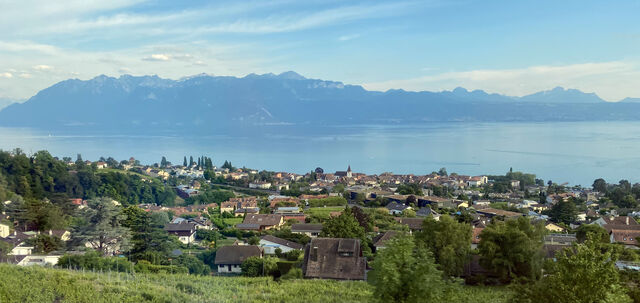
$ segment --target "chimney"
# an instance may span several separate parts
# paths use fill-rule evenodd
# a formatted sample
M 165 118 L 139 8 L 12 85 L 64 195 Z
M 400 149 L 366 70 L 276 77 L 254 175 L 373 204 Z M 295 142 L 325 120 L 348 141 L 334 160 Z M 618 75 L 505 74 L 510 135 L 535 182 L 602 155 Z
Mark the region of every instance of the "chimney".
M 625 222 L 626 220 L 626 225 L 629 225 L 629 216 L 626 216 Z

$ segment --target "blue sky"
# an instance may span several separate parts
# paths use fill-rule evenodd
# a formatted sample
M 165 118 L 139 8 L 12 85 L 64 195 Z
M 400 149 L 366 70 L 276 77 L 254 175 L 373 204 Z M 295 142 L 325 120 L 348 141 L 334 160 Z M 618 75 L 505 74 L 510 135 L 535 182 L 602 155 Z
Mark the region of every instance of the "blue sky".
M 617 101 L 625 97 L 640 97 L 640 1 L 330 1 L 172 1 L 120 0 L 16 1 L 0 0 L 0 86 L 0 98 L 25 99 L 51 84 L 70 78 L 90 79 L 99 74 L 117 76 L 125 73 L 137 75 L 154 74 L 173 79 L 200 73 L 241 76 L 251 73 L 281 72 L 293 70 L 305 76 L 362 85 L 369 89 L 449 90 L 459 86 L 518 96 L 559 86 L 594 92 L 609 101 Z

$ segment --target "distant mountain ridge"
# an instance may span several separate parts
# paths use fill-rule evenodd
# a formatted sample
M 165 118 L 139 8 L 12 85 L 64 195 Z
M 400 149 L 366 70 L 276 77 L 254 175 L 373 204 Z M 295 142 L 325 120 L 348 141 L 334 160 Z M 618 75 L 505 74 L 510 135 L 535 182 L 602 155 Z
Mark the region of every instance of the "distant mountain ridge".
M 522 97 L 514 97 L 487 93 L 481 90 L 469 91 L 463 88 L 440 92 L 391 90 L 385 92 L 369 91 L 358 85 L 346 85 L 341 82 L 309 79 L 290 71 L 279 74 L 250 74 L 242 78 L 226 76 L 196 75 L 177 80 L 165 79 L 155 76 L 138 76 L 124 75 L 117 78 L 101 75 L 86 81 L 75 79 L 65 80 L 41 91 L 24 103 L 11 105 L 0 111 L 0 126 L 11 126 L 45 128 L 82 128 L 112 131 L 159 130 L 171 129 L 180 132 L 184 129 L 197 129 L 204 132 L 225 131 L 240 127 L 279 125 L 295 125 L 308 128 L 321 125 L 345 125 L 443 122 L 448 121 L 462 122 L 551 121 L 618 120 L 639 120 L 640 103 L 631 102 L 613 103 L 606 102 L 593 93 L 586 93 L 573 89 L 556 88 Z

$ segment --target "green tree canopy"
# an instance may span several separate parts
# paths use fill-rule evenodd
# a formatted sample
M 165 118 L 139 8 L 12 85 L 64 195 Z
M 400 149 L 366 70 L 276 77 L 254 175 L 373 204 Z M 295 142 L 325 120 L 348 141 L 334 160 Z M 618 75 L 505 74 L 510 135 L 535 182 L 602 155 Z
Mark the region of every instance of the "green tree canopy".
M 87 206 L 78 212 L 79 219 L 74 227 L 73 238 L 76 245 L 83 247 L 87 244 L 103 255 L 111 254 L 117 252 L 127 251 L 129 247 L 130 230 L 121 223 L 125 218 L 120 209 L 111 198 L 96 198 L 88 201 Z
M 534 225 L 525 217 L 504 221 L 495 221 L 488 225 L 481 233 L 481 239 L 478 247 L 481 258 L 481 265 L 502 281 L 507 282 L 513 279 L 520 277 L 535 279 L 539 277 L 541 273 L 542 259 L 542 250 L 543 238 L 545 231 L 543 224 L 540 222 Z
M 371 274 L 371 282 L 375 288 L 374 297 L 380 302 L 439 302 L 444 300 L 446 290 L 452 286 L 442 279 L 442 272 L 437 268 L 432 255 L 423 245 L 416 245 L 412 237 L 404 235 L 396 237 L 388 241 L 385 249 L 380 251 L 373 262 L 373 270 Z
M 443 271 L 447 276 L 459 276 L 463 273 L 464 265 L 468 262 L 469 258 L 471 242 L 471 227 L 469 224 L 459 223 L 447 215 L 443 215 L 438 222 L 432 218 L 424 219 L 422 231 L 416 234 L 416 240 L 420 243 L 425 245 L 433 253 L 436 263 L 439 264 L 439 269 Z
M 555 256 L 557 260 L 551 272 L 534 285 L 526 285 L 518 289 L 515 301 L 524 303 L 543 302 L 569 303 L 614 302 L 621 303 L 632 302 L 619 283 L 619 270 L 615 267 L 616 257 L 610 250 L 604 248 L 598 237 L 594 234 L 589 234 L 587 241 L 581 244 L 575 244 L 573 249 L 566 249 Z
M 600 239 L 600 242 L 605 243 L 610 243 L 610 237 L 606 229 L 596 224 L 581 224 L 576 230 L 576 239 L 581 243 L 587 240 L 589 234 L 595 234 L 596 239 Z
M 597 178 L 599 179 L 594 180 L 592 187 L 594 191 L 597 191 L 602 193 L 606 193 L 607 191 L 607 184 L 605 180 L 601 178 Z
M 551 209 L 549 213 L 551 220 L 557 223 L 563 223 L 568 225 L 574 222 L 577 218 L 577 209 L 575 203 L 571 201 L 561 200 L 555 204 Z

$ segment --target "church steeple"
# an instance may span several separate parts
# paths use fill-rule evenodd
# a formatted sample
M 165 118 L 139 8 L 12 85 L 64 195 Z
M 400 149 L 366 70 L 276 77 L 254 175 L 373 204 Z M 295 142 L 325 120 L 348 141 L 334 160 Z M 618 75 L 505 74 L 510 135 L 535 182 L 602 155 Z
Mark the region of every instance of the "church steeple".
M 347 178 L 351 178 L 352 177 L 352 173 L 350 165 L 349 164 L 347 171 Z

